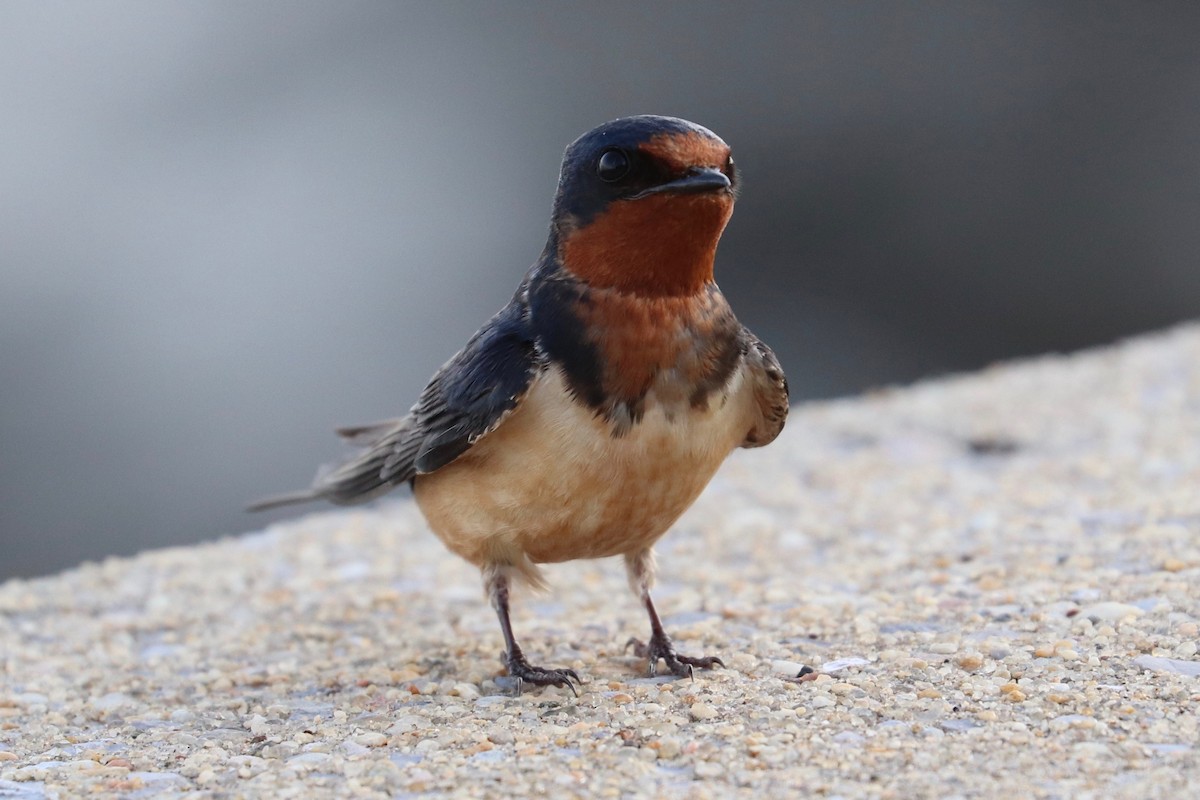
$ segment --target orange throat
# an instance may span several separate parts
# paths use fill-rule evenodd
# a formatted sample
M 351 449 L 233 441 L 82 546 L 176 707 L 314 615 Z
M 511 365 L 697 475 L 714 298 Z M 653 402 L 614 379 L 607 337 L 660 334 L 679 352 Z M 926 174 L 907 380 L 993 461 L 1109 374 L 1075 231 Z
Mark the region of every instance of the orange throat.
M 683 195 L 663 193 L 634 200 L 617 201 L 585 226 L 566 232 L 560 241 L 559 254 L 562 266 L 590 286 L 649 296 L 676 296 L 693 294 L 713 280 L 713 265 L 718 241 L 732 213 L 734 199 L 726 193 Z

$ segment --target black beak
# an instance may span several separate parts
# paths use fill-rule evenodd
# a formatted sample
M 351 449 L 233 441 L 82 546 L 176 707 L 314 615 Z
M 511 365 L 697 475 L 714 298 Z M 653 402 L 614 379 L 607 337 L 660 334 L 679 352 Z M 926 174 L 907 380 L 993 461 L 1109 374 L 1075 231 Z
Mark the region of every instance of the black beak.
M 686 175 L 673 181 L 650 188 L 636 195 L 633 199 L 637 199 L 654 194 L 666 192 L 671 193 L 688 194 L 721 191 L 730 191 L 731 183 L 728 177 L 718 169 L 710 167 L 690 169 Z

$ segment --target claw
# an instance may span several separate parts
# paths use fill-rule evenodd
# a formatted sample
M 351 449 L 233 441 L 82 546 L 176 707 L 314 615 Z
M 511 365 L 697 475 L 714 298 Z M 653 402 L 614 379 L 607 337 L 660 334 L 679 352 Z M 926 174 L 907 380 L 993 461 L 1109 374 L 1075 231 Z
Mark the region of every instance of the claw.
M 645 658 L 649 661 L 649 677 L 658 675 L 658 663 L 660 658 L 672 673 L 679 677 L 687 677 L 694 681 L 694 668 L 711 669 L 715 666 L 725 667 L 723 661 L 716 656 L 692 657 L 677 654 L 671 641 L 665 634 L 661 637 L 653 636 L 648 644 L 632 637 L 625 646 L 626 651 L 632 645 L 636 657 Z
M 550 669 L 532 666 L 521 656 L 514 658 L 506 655 L 504 659 L 510 676 L 516 680 L 516 694 L 521 695 L 525 682 L 535 686 L 545 686 L 549 685 L 569 688 L 575 697 L 579 697 L 576 685 L 582 686 L 582 682 L 575 670 L 567 668 Z

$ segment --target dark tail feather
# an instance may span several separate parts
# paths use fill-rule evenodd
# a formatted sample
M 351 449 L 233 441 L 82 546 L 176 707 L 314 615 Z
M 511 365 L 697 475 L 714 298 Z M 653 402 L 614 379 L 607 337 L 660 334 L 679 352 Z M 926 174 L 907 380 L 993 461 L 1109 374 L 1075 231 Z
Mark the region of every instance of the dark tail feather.
M 316 489 L 307 489 L 268 497 L 255 501 L 246 507 L 246 512 L 257 512 L 283 506 L 322 499 L 322 493 Z
M 248 511 L 259 511 L 293 504 L 319 500 L 325 500 L 338 505 L 353 505 L 366 502 L 388 491 L 400 481 L 391 479 L 385 479 L 380 475 L 385 461 L 391 452 L 391 447 L 385 444 L 364 452 L 340 465 L 323 467 L 311 488 L 268 497 L 257 501 L 247 507 Z
M 404 425 L 405 420 L 390 420 L 370 425 L 339 429 L 338 433 L 346 438 L 368 446 L 347 460 L 337 464 L 322 466 L 311 488 L 261 499 L 248 506 L 247 511 L 259 511 L 287 505 L 318 500 L 324 500 L 340 505 L 352 505 L 366 502 L 409 480 L 413 475 L 413 452 L 420 443 L 419 437 L 404 435 L 410 432 Z
M 408 419 L 402 418 L 396 418 L 365 425 L 339 427 L 334 430 L 339 436 L 355 444 L 363 446 L 370 446 L 376 444 L 387 434 L 397 432 Z

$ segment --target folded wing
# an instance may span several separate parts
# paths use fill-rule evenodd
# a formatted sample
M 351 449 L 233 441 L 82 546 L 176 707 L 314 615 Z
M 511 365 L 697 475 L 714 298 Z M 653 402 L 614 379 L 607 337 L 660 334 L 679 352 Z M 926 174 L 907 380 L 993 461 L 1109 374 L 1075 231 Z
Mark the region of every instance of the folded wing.
M 251 511 L 322 498 L 341 505 L 365 502 L 418 475 L 432 472 L 452 462 L 488 433 L 496 429 L 521 400 L 543 364 L 529 326 L 527 305 L 520 294 L 476 333 L 465 347 L 438 370 L 406 417 L 371 425 L 339 429 L 339 435 L 365 447 L 346 461 L 323 469 L 309 489 L 265 499 L 249 507 Z

